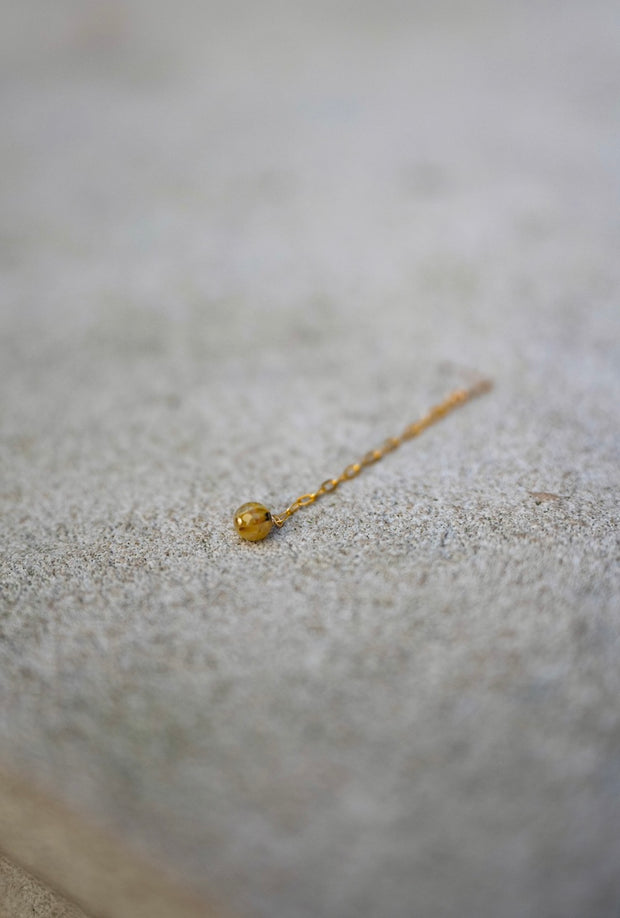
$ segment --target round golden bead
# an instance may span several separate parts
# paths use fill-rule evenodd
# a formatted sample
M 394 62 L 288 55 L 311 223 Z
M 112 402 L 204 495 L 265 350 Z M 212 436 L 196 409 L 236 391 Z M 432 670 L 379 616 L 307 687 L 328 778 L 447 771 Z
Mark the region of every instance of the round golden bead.
M 234 522 L 236 530 L 243 539 L 251 541 L 257 541 L 267 537 L 273 526 L 273 521 L 271 512 L 264 506 L 256 502 L 248 502 L 241 506 L 234 514 Z

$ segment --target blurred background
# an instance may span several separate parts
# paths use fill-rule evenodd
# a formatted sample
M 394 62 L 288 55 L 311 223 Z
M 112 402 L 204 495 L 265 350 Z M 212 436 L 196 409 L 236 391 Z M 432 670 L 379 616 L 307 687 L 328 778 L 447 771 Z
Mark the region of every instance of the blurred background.
M 45 4 L 29 1 L 4 8 L 2 36 L 3 127 L 3 289 L 9 305 L 35 318 L 71 316 L 81 329 L 98 321 L 113 336 L 115 316 L 150 312 L 153 323 L 211 312 L 212 333 L 221 335 L 222 315 L 238 308 L 237 331 L 261 321 L 263 312 L 288 314 L 274 348 L 284 348 L 292 329 L 321 331 L 324 311 L 373 323 L 390 301 L 408 295 L 406 331 L 428 334 L 429 297 L 439 309 L 457 287 L 463 327 L 481 321 L 481 294 L 496 297 L 496 319 L 512 325 L 504 291 L 518 251 L 530 280 L 536 260 L 563 257 L 563 270 L 576 272 L 590 249 L 600 249 L 599 225 L 615 225 L 617 138 L 616 10 L 613 3 L 513 3 L 467 2 L 250 3 L 80 2 Z M 447 338 L 446 353 L 461 347 L 450 324 L 431 329 Z M 565 227 L 581 233 L 579 251 L 566 251 Z
M 0 764 L 175 875 L 180 886 L 249 916 L 436 916 L 610 918 L 620 906 L 617 547 L 620 237 L 620 12 L 613 0 L 313 2 L 23 0 L 0 11 L 0 680 Z M 478 372 L 495 378 L 496 391 L 302 515 L 259 551 L 237 544 L 229 516 L 244 500 L 263 500 L 277 512 Z M 85 892 L 82 906 L 105 907 Z M 73 890 L 70 869 L 60 887 Z

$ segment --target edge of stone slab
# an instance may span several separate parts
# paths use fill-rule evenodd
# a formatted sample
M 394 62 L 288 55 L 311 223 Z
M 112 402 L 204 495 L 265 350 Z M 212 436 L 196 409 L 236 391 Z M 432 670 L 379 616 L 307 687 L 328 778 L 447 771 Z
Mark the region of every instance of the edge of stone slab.
M 208 902 L 194 897 L 183 890 L 157 865 L 149 863 L 109 833 L 89 823 L 44 792 L 0 764 L 0 854 L 55 893 L 86 913 L 91 918 L 234 918 L 233 914 L 214 900 Z
M 84 911 L 11 861 L 0 855 L 0 918 L 50 918 L 89 918 Z

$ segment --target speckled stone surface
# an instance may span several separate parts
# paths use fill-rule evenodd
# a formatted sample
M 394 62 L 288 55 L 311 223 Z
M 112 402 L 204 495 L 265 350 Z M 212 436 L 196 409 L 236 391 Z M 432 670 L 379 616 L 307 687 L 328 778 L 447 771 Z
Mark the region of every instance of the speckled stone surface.
M 82 911 L 61 897 L 17 866 L 0 856 L 0 918 L 88 918 Z
M 188 889 L 217 893 L 238 915 L 262 918 L 457 918 L 617 918 L 620 907 L 620 603 L 619 545 L 620 291 L 618 11 L 612 0 L 524 3 L 240 4 L 86 3 L 14 3 L 0 35 L 0 260 L 0 760 L 174 872 Z M 408 423 L 475 371 L 492 375 L 497 388 L 294 518 L 263 543 L 240 542 L 231 515 L 242 502 L 257 499 L 276 511 Z

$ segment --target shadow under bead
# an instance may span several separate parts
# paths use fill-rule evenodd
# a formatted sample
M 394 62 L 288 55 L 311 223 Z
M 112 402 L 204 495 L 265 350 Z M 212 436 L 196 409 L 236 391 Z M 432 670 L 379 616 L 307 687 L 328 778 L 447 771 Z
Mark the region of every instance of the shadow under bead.
M 256 541 L 264 539 L 270 532 L 273 526 L 273 520 L 271 512 L 264 506 L 256 502 L 248 502 L 241 506 L 234 514 L 234 521 L 236 530 L 243 539 L 250 541 Z

